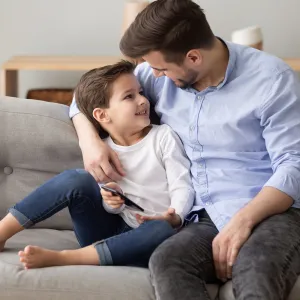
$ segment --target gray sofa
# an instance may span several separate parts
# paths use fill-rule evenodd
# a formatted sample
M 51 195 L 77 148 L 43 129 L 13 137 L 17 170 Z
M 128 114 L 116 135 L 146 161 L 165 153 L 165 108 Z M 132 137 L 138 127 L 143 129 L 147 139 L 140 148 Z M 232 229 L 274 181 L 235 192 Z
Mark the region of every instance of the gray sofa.
M 41 299 L 45 300 L 56 299 L 117 300 L 121 299 L 136 300 L 154 300 L 155 296 L 147 269 L 127 267 L 72 266 L 25 270 L 19 262 L 17 252 L 28 244 L 37 245 L 57 250 L 78 248 L 79 246 L 72 230 L 72 226 L 67 209 L 31 229 L 19 233 L 8 242 L 5 249 L 0 255 L 0 299 L 19 299 L 26 300 Z M 34 189 L 53 176 L 66 169 L 79 168 L 83 167 L 81 154 L 78 144 L 76 133 L 71 122 L 68 117 L 68 107 L 63 105 L 37 101 L 6 97 L 0 99 L 0 219 L 6 214 L 7 209 Z M 215 285 L 208 286 L 211 299 L 234 300 L 230 281 L 221 288 Z M 300 279 L 298 281 L 289 299 L 294 300 L 300 299 Z

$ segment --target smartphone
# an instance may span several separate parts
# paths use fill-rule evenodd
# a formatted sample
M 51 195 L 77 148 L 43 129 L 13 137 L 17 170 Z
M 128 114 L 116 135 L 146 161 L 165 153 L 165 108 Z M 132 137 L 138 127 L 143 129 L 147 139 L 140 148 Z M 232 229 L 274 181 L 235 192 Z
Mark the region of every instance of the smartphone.
M 129 207 L 137 209 L 143 212 L 144 212 L 144 209 L 125 196 L 125 195 L 116 190 L 111 188 L 104 185 L 100 187 L 106 191 L 110 192 L 115 196 L 120 196 L 121 199 L 124 200 L 125 205 Z

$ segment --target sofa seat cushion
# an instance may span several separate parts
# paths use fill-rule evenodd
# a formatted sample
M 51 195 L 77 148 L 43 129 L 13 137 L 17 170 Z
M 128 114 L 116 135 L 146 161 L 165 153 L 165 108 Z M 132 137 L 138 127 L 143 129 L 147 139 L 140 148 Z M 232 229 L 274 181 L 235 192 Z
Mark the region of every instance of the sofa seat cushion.
M 73 249 L 77 249 L 79 246 L 73 231 L 62 231 L 50 229 L 29 229 L 17 234 L 7 242 L 4 251 L 0 253 L 0 299 L 13 299 L 32 300 L 39 299 L 48 300 L 52 299 L 75 300 L 80 300 L 84 299 L 91 300 L 97 299 L 110 300 L 124 299 L 129 300 L 155 300 L 154 292 L 151 283 L 148 269 L 129 267 L 72 266 L 43 268 L 37 269 L 25 270 L 20 263 L 17 253 L 27 245 L 36 245 L 54 250 Z M 218 286 L 209 284 L 208 288 L 212 299 L 216 299 L 218 292 Z

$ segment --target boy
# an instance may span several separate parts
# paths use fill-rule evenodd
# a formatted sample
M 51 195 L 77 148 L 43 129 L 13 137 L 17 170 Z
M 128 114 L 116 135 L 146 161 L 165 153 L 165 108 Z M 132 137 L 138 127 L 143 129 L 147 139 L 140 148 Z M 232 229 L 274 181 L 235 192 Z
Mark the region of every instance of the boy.
M 179 139 L 167 125 L 157 126 L 150 124 L 149 113 L 149 102 L 143 95 L 138 82 L 133 73 L 134 67 L 130 62 L 122 61 L 116 64 L 92 70 L 83 75 L 75 91 L 78 108 L 100 129 L 110 134 L 106 141 L 118 154 L 127 174 L 118 183 L 110 182 L 105 186 L 118 190 L 144 209 L 143 215 L 137 211 L 125 205 L 121 198 L 103 190 L 89 173 L 83 170 L 70 170 L 57 175 L 14 206 L 0 223 L 0 248 L 3 248 L 6 240 L 16 233 L 51 216 L 65 207 L 69 208 L 77 238 L 82 248 L 76 250 L 54 251 L 34 246 L 28 246 L 18 254 L 25 268 L 32 268 L 59 265 L 128 265 L 147 266 L 149 258 L 157 246 L 175 233 L 175 228 L 179 227 L 192 206 L 194 197 L 189 171 L 190 165 Z M 155 216 L 156 220 L 148 220 L 150 216 Z

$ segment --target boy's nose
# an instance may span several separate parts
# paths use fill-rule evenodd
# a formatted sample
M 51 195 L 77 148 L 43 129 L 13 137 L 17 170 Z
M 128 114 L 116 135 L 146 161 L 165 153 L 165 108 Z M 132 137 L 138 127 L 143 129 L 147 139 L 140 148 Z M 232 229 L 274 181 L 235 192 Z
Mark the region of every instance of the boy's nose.
M 141 95 L 140 94 L 138 101 L 138 105 L 146 105 L 148 102 L 148 100 L 145 96 Z

